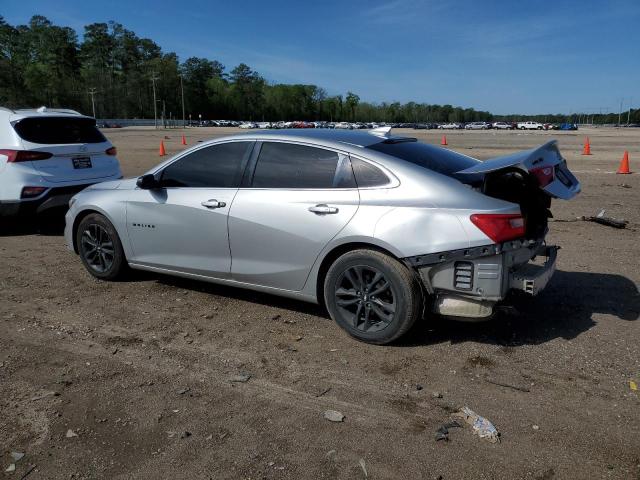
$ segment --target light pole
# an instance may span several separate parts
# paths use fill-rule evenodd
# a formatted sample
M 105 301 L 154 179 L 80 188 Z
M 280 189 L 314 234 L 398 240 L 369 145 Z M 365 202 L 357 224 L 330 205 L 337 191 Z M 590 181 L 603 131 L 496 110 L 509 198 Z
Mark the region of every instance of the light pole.
M 91 97 L 92 107 L 93 117 L 96 118 L 95 102 L 94 97 L 96 93 L 97 93 L 95 88 L 90 88 L 88 92 Z
M 152 82 L 153 92 L 154 115 L 154 126 L 157 130 L 157 105 L 156 94 L 155 81 L 159 79 L 160 78 L 156 75 L 158 74 L 153 73 L 151 78 Z
M 623 97 L 620 101 L 620 106 L 618 118 L 618 125 L 616 126 L 620 127 L 621 125 L 621 115 L 623 102 L 624 98 Z
M 183 74 L 180 74 L 181 95 L 182 105 L 182 111 L 183 129 L 186 125 L 185 120 L 185 108 L 184 97 L 183 78 Z

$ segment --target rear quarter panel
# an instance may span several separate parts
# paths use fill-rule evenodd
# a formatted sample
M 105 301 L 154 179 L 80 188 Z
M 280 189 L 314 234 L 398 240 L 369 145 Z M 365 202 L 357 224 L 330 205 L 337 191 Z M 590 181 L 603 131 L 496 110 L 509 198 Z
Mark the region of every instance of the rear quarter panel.
M 519 213 L 519 206 L 483 195 L 469 188 L 456 180 L 401 161 L 395 162 L 385 155 L 385 164 L 399 181 L 397 187 L 360 189 L 360 208 L 347 226 L 323 249 L 309 275 L 304 290 L 306 294 L 315 295 L 318 275 L 322 261 L 334 249 L 349 243 L 362 243 L 383 249 L 400 258 L 491 244 L 491 240 L 469 221 L 471 214 L 484 212 L 501 213 Z

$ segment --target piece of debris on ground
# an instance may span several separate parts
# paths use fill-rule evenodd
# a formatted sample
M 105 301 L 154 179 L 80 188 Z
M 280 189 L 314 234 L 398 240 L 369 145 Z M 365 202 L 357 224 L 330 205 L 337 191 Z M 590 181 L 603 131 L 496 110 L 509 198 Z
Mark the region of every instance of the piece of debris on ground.
M 500 434 L 492 423 L 487 419 L 479 415 L 469 408 L 465 406 L 466 407 L 461 408 L 459 412 L 452 414 L 452 417 L 461 418 L 472 427 L 474 433 L 480 437 L 486 439 L 492 443 L 496 443 L 500 442 Z
M 345 416 L 341 413 L 337 411 L 333 410 L 328 410 L 323 413 L 324 418 L 332 422 L 343 422 Z
M 454 428 L 463 428 L 457 421 L 454 420 L 446 423 L 439 428 L 436 433 L 435 438 L 436 441 L 449 441 L 448 433 L 449 435 L 449 429 Z

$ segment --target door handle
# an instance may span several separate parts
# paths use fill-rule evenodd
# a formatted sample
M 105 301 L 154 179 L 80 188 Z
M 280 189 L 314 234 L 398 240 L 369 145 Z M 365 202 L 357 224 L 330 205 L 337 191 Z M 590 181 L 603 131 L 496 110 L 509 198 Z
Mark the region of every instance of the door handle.
M 201 205 L 207 208 L 213 209 L 217 208 L 221 208 L 226 206 L 225 202 L 218 201 L 214 199 L 209 199 L 209 200 L 201 202 Z
M 319 204 L 315 206 L 313 206 L 308 208 L 309 211 L 318 214 L 335 214 L 339 212 L 339 209 L 335 207 L 331 207 L 325 204 Z

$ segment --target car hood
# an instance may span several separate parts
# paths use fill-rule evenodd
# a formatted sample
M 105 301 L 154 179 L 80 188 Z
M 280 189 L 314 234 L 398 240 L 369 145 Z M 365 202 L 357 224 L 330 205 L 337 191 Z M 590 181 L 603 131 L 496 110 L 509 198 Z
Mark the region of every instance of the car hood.
M 137 183 L 138 177 L 133 177 L 135 178 L 129 178 L 121 180 L 118 186 L 113 188 L 116 188 L 120 190 L 132 190 L 136 188 L 137 186 L 136 181 Z
M 119 180 L 108 181 L 96 183 L 89 186 L 84 190 L 111 190 L 119 188 L 123 180 L 119 179 Z
M 97 183 L 89 186 L 84 190 L 128 190 L 136 188 L 137 177 L 134 178 L 122 179 Z

